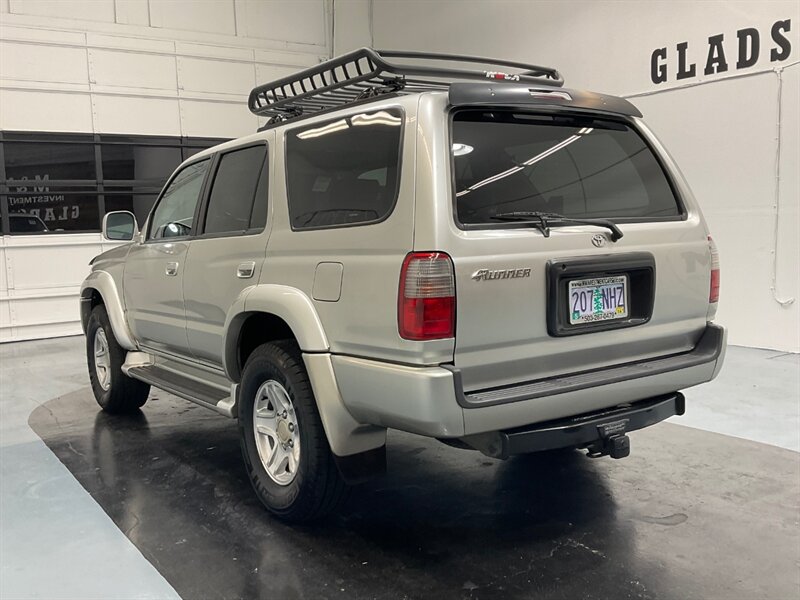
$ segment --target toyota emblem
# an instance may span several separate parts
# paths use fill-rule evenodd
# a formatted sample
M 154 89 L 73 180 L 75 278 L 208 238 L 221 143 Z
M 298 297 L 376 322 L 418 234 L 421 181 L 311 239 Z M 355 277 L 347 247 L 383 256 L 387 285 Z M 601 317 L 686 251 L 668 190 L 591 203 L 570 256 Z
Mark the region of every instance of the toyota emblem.
M 593 245 L 598 248 L 603 247 L 606 243 L 606 237 L 601 234 L 596 234 L 592 236 L 591 240 Z

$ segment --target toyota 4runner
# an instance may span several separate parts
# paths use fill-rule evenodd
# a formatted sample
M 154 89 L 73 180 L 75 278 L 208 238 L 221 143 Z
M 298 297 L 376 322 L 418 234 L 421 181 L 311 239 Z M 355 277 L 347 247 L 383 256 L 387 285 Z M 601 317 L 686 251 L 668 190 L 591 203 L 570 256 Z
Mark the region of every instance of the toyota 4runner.
M 631 449 L 627 433 L 684 412 L 682 389 L 714 379 L 722 364 L 726 330 L 713 323 L 718 303 L 719 269 L 716 249 L 695 199 L 674 162 L 626 99 L 563 88 L 561 75 L 552 68 L 472 57 L 376 51 L 365 48 L 252 90 L 248 107 L 267 122 L 258 133 L 208 149 L 183 163 L 167 183 L 140 231 L 132 213 L 108 213 L 102 226 L 107 239 L 131 241 L 96 257 L 80 293 L 91 385 L 99 405 L 108 412 L 139 410 L 152 385 L 238 420 L 244 462 L 257 495 L 270 511 L 290 521 L 317 517 L 337 507 L 349 483 L 384 470 L 386 433 L 392 427 L 498 458 L 556 448 L 584 448 L 590 456 L 625 457 Z M 471 70 L 472 62 L 505 70 Z

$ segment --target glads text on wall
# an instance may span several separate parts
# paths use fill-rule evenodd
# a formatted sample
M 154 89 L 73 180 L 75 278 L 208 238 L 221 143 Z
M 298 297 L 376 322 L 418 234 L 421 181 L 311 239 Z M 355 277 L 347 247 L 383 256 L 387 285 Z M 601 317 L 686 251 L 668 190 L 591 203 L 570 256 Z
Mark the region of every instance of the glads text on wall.
M 737 43 L 728 43 L 728 52 L 732 53 L 731 44 L 736 46 L 736 62 L 730 63 L 727 54 L 724 34 L 712 35 L 708 39 L 705 65 L 703 69 L 703 75 L 711 75 L 728 71 L 732 63 L 737 70 L 754 66 L 761 56 L 762 34 L 755 28 L 743 28 L 736 32 Z M 770 47 L 768 54 L 770 63 L 786 61 L 790 56 L 792 49 L 790 41 L 786 34 L 791 30 L 791 19 L 775 21 L 770 29 L 769 36 Z M 688 79 L 697 76 L 697 62 L 690 62 L 694 56 L 688 42 L 681 42 L 676 45 L 675 54 L 677 65 L 674 76 L 676 80 Z M 651 79 L 654 84 L 666 83 L 671 75 L 670 60 L 667 46 L 653 50 L 651 57 Z

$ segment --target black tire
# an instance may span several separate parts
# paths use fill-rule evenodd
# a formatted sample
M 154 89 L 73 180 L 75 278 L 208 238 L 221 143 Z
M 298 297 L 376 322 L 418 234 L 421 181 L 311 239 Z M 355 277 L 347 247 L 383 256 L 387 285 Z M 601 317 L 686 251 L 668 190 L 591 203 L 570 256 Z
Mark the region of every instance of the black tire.
M 122 372 L 121 368 L 125 360 L 126 350 L 121 347 L 114 336 L 105 306 L 100 304 L 93 308 L 87 324 L 86 335 L 86 348 L 88 368 L 91 385 L 96 401 L 104 411 L 115 414 L 135 412 L 145 404 L 150 390 L 150 385 L 129 377 Z M 107 388 L 101 383 L 96 364 L 95 341 L 99 329 L 104 333 L 107 344 L 107 368 L 109 378 Z
M 299 348 L 293 340 L 282 340 L 260 346 L 252 352 L 244 368 L 239 394 L 239 422 L 242 453 L 249 478 L 258 497 L 267 509 L 284 521 L 298 523 L 320 518 L 336 510 L 346 498 L 348 487 L 339 473 L 327 440 Z M 257 393 L 263 384 L 271 379 L 282 385 L 293 405 L 299 439 L 300 452 L 296 474 L 290 483 L 282 485 L 273 480 L 264 467 L 257 448 L 253 413 Z

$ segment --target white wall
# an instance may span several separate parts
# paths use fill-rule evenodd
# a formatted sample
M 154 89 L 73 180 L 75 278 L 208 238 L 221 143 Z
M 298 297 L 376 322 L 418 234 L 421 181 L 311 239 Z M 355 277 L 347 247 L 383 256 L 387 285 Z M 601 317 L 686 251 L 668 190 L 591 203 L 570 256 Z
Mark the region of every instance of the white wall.
M 117 245 L 101 240 L 98 234 L 73 234 L 53 236 L 0 236 L 0 334 L 0 342 L 51 337 L 80 333 L 79 311 L 78 300 L 80 283 L 88 272 L 88 264 L 92 257 Z
M 259 122 L 246 110 L 246 96 L 253 85 L 326 59 L 335 40 L 335 53 L 360 46 L 471 53 L 556 65 L 565 75 L 568 85 L 631 96 L 677 158 L 700 201 L 722 254 L 723 295 L 719 319 L 731 327 L 731 341 L 737 344 L 800 351 L 800 256 L 799 109 L 800 2 L 687 2 L 640 1 L 636 2 L 575 1 L 547 2 L 368 0 L 282 0 L 0 0 L 0 129 L 232 137 L 252 132 Z M 101 248 L 99 235 L 49 237 L 64 240 L 71 250 L 37 246 L 17 250 L 23 239 L 6 237 L 0 250 L 0 341 L 79 332 L 74 296 L 89 258 Z M 736 70 L 737 30 L 753 26 L 762 34 L 761 59 L 750 69 Z M 770 25 L 781 19 L 792 19 L 790 60 L 770 64 Z M 708 37 L 723 32 L 730 71 L 704 76 Z M 660 46 L 668 49 L 669 82 L 656 85 L 650 81 L 650 55 Z M 689 42 L 689 58 L 697 64 L 697 76 L 677 82 L 675 44 Z M 31 290 L 45 298 L 50 294 L 62 299 L 48 306 L 43 317 L 32 309 Z M 62 321 L 58 327 L 41 327 L 36 319 Z M 331 5 L 335 6 L 335 38 L 331 39 Z M 779 96 L 775 66 L 781 66 L 782 92 Z M 781 104 L 781 128 L 777 129 L 779 97 Z M 55 272 L 43 268 L 44 263 L 57 265 Z
M 250 0 L 0 0 L 0 130 L 13 131 L 111 133 L 232 138 L 254 132 L 261 122 L 247 110 L 247 94 L 256 85 L 316 63 L 330 56 L 331 0 L 268 1 Z M 97 234 L 36 236 L 0 236 L 0 342 L 80 333 L 77 294 L 91 258 L 108 247 Z
M 329 3 L 324 0 L 289 2 L 246 0 L 13 0 L 0 2 L 0 129 L 77 132 L 124 133 L 181 136 L 236 137 L 254 132 L 260 122 L 246 108 L 247 93 L 256 85 L 316 63 L 329 56 Z
M 800 132 L 800 1 L 736 1 L 565 1 L 558 2 L 359 0 L 336 3 L 336 53 L 371 43 L 377 48 L 459 53 L 520 60 L 560 68 L 567 85 L 631 97 L 679 162 L 701 204 L 722 255 L 722 298 L 718 319 L 730 327 L 730 341 L 735 344 L 800 352 L 800 183 L 798 179 Z M 760 32 L 760 59 L 750 68 L 736 69 L 738 47 L 737 30 L 753 27 Z M 788 60 L 770 63 L 771 27 L 777 20 L 791 19 L 791 30 L 786 34 L 792 46 Z M 710 37 L 721 33 L 729 71 L 704 75 Z M 664 46 L 667 50 L 668 82 L 656 84 L 651 81 L 651 52 Z M 677 81 L 677 43 L 688 42 L 687 58 L 696 65 L 696 76 Z M 344 12 L 354 13 L 342 26 Z

